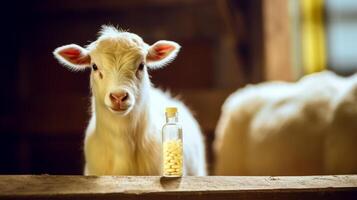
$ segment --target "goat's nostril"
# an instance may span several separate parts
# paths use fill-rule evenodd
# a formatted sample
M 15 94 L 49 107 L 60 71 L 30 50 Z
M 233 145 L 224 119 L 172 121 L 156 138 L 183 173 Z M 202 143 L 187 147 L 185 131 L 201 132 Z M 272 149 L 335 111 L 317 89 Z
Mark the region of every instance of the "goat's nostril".
M 128 98 L 128 93 L 124 93 L 126 94 L 122 97 L 121 101 L 126 101 Z

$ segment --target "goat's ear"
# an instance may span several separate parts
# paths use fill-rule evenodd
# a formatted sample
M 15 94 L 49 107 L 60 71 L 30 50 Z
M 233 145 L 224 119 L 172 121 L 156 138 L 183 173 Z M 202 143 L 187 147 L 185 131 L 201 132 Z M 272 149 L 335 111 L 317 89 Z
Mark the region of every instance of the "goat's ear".
M 172 61 L 176 56 L 180 49 L 180 45 L 175 42 L 171 41 L 160 40 L 154 44 L 149 47 L 149 50 L 146 59 L 147 66 L 152 69 L 156 69 L 162 67 Z
M 56 59 L 61 63 L 71 69 L 77 71 L 85 69 L 85 68 L 90 66 L 91 62 L 91 59 L 88 50 L 85 49 L 75 44 L 69 44 L 71 45 L 66 45 L 56 48 L 53 53 Z

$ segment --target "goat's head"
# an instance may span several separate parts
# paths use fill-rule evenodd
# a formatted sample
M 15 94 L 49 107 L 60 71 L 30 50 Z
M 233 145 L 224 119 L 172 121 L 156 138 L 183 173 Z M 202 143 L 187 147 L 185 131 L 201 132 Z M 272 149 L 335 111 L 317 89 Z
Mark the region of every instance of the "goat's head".
M 178 44 L 174 42 L 161 40 L 150 46 L 143 41 L 138 35 L 131 33 L 117 30 L 116 28 L 109 26 L 103 26 L 98 39 L 84 48 L 75 44 L 66 45 L 58 48 L 54 51 L 54 55 L 62 64 L 75 71 L 91 68 L 91 73 L 90 77 L 92 92 L 95 98 L 96 106 L 103 106 L 116 114 L 125 115 L 131 112 L 135 106 L 141 105 L 145 101 L 150 83 L 147 68 L 152 69 L 159 68 L 164 66 L 175 58 L 180 48 Z

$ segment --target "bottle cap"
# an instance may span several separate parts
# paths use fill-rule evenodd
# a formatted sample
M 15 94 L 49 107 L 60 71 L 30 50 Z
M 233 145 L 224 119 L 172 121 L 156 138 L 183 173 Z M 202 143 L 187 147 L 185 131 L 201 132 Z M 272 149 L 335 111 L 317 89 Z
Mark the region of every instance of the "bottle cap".
M 177 108 L 175 107 L 167 107 L 166 109 L 166 113 L 167 117 L 171 117 L 175 116 L 175 115 L 177 112 Z

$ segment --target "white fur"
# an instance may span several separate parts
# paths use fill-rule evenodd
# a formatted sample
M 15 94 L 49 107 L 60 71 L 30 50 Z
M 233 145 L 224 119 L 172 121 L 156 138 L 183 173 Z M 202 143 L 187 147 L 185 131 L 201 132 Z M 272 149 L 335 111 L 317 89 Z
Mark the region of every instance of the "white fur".
M 204 147 L 204 143 L 198 123 L 184 104 L 159 90 L 151 86 L 146 66 L 141 73 L 137 71 L 137 67 L 141 62 L 145 63 L 145 59 L 150 47 L 138 36 L 129 32 L 119 31 L 113 27 L 104 26 L 98 39 L 87 46 L 91 61 L 98 66 L 98 71 L 91 71 L 92 107 L 92 116 L 86 131 L 84 146 L 86 164 L 84 175 L 161 175 L 161 129 L 165 122 L 165 108 L 169 106 L 177 106 L 179 113 L 179 121 L 183 127 L 184 155 L 184 175 L 194 175 L 199 176 L 206 175 L 206 169 Z M 129 93 L 128 107 L 127 111 L 119 112 L 110 109 L 111 105 L 109 94 L 123 89 Z M 159 62 L 167 62 L 166 59 Z
M 305 77 L 297 83 L 273 82 L 247 87 L 239 90 L 229 97 L 222 108 L 222 113 L 216 131 L 215 151 L 216 157 L 215 174 L 220 175 L 299 175 L 322 174 L 338 174 L 357 173 L 357 75 L 347 78 L 341 78 L 330 72 L 322 72 Z

